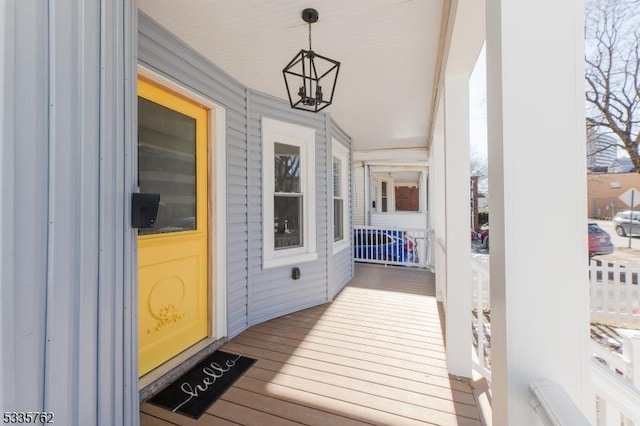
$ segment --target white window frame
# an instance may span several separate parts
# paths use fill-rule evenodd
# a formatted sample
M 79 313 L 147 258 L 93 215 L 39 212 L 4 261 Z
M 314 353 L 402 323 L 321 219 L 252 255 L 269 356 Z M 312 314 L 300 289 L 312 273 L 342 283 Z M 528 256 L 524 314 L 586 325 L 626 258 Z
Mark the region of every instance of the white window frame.
M 333 200 L 335 199 L 333 192 L 334 187 L 333 182 L 334 177 L 333 170 L 333 157 L 337 158 L 341 163 L 341 180 L 340 184 L 343 203 L 342 225 L 343 227 L 343 239 L 333 242 L 333 255 L 349 247 L 350 245 L 350 236 L 349 217 L 350 205 L 349 176 L 349 149 L 343 145 L 334 138 L 332 138 L 332 150 L 331 173 L 332 178 L 331 195 L 331 207 L 332 211 L 331 218 L 331 237 L 333 241 L 334 228 Z
M 263 216 L 263 269 L 295 264 L 318 259 L 316 240 L 316 213 L 315 138 L 315 129 L 263 117 L 262 122 L 262 170 L 263 194 L 262 198 Z M 300 151 L 300 162 L 301 166 L 300 185 L 303 197 L 302 238 L 302 246 L 275 250 L 274 231 L 274 150 L 275 143 L 279 143 L 298 147 Z
M 375 211 L 378 213 L 388 214 L 389 213 L 395 213 L 395 184 L 393 179 L 389 177 L 379 177 L 377 181 L 377 194 L 376 207 Z M 382 186 L 383 182 L 386 183 L 387 189 L 386 193 L 387 205 L 387 212 L 382 211 Z

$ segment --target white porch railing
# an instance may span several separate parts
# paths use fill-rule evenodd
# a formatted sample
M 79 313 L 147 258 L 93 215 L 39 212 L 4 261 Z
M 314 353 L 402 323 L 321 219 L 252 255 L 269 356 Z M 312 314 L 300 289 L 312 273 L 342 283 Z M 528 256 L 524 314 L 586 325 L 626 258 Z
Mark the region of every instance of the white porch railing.
M 485 255 L 480 255 L 472 254 L 471 264 L 473 304 L 473 322 L 472 326 L 473 340 L 475 349 L 474 353 L 473 366 L 475 370 L 483 376 L 490 382 L 491 378 L 491 370 L 490 351 L 491 347 L 490 328 L 490 292 L 489 257 Z
M 637 330 L 616 329 L 623 341 L 621 353 L 609 350 L 593 340 L 591 350 L 593 361 L 591 371 L 591 377 L 596 397 L 595 406 L 597 425 L 608 426 L 640 426 L 640 326 L 640 292 L 638 282 L 640 278 L 640 268 L 625 263 L 617 264 L 598 263 L 594 260 L 589 267 L 591 287 L 591 322 L 603 321 L 620 325 L 634 326 Z M 489 256 L 473 254 L 471 261 L 473 296 L 473 319 L 472 330 L 475 350 L 473 363 L 474 369 L 490 381 L 491 373 L 490 348 L 491 344 L 490 327 L 490 287 Z M 556 391 L 535 395 L 532 405 L 543 421 L 562 417 L 562 410 L 574 410 L 559 397 L 547 404 L 543 399 L 554 398 Z
M 592 260 L 589 269 L 591 297 L 591 320 L 608 322 L 620 326 L 640 328 L 640 287 L 637 283 L 640 276 L 640 266 L 624 262 L 600 262 Z
M 640 426 L 640 331 L 632 330 L 618 329 L 618 333 L 623 337 L 622 354 L 607 349 L 596 342 L 592 342 L 593 361 L 592 368 L 592 381 L 595 388 L 598 425 L 628 425 L 632 423 Z
M 426 228 L 408 228 L 361 226 L 353 226 L 353 257 L 356 262 L 360 262 L 417 267 L 422 268 L 431 268 L 433 264 L 432 247 L 431 241 L 434 231 Z

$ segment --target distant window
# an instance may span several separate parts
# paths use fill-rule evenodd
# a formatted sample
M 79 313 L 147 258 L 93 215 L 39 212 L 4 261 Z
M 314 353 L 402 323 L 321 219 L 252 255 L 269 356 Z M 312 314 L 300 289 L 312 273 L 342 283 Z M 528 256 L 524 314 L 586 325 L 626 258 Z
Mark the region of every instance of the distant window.
M 344 249 L 349 246 L 349 208 L 350 204 L 349 195 L 349 149 L 336 140 L 332 139 L 333 163 L 333 234 L 334 238 L 333 251 L 335 253 Z
M 387 212 L 388 210 L 388 198 L 387 183 L 388 182 L 384 181 L 381 184 L 381 212 Z

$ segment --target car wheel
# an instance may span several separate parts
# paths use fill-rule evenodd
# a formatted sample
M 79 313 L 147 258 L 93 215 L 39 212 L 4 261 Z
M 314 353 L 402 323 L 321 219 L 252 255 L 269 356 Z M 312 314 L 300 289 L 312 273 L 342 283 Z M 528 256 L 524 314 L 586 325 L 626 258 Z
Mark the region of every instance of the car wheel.
M 617 225 L 616 230 L 617 235 L 622 236 L 626 236 L 626 233 L 623 227 L 622 226 L 618 226 Z

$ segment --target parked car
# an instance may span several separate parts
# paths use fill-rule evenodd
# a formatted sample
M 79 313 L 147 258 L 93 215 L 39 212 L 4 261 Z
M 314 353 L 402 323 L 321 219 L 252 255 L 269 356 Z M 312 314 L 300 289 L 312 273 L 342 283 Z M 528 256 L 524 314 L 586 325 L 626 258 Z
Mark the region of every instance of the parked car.
M 361 260 L 388 261 L 410 263 L 414 262 L 415 256 L 415 242 L 403 231 L 395 230 L 373 229 L 354 229 L 353 234 L 353 238 L 354 256 L 356 260 Z
M 616 232 L 619 236 L 634 235 L 640 235 L 640 212 L 623 211 L 617 214 L 613 219 L 614 224 Z
M 611 254 L 615 250 L 609 234 L 596 223 L 588 223 L 588 241 L 589 257 L 601 254 Z

